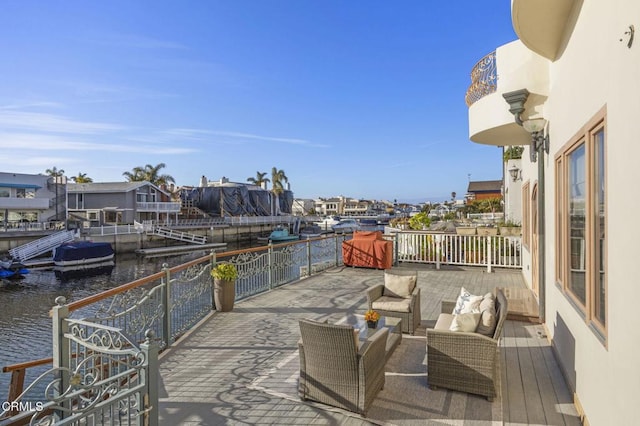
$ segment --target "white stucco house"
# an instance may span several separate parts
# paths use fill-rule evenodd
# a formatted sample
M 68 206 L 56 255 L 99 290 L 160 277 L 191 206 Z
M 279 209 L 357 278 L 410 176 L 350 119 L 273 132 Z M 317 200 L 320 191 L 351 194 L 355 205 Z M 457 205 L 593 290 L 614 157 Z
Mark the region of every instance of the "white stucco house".
M 501 46 L 486 46 L 495 51 L 481 59 L 472 71 L 472 83 L 467 93 L 470 140 L 476 143 L 500 146 L 525 145 L 520 167 L 523 238 L 523 276 L 539 300 L 541 319 L 586 425 L 638 424 L 637 408 L 640 392 L 640 320 L 637 311 L 637 240 L 640 230 L 636 228 L 638 203 L 632 192 L 640 177 L 640 142 L 640 36 L 640 0 L 511 0 L 512 22 L 519 39 Z

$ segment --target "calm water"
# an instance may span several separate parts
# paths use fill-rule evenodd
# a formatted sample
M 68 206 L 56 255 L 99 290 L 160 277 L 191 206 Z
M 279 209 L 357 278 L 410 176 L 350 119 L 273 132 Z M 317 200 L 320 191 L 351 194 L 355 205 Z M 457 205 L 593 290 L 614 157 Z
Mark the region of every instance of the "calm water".
M 164 262 L 174 266 L 207 254 L 203 250 L 184 255 L 147 258 L 134 255 L 121 255 L 117 257 L 113 266 L 92 271 L 91 275 L 81 275 L 77 273 L 63 274 L 52 269 L 33 269 L 20 280 L 0 280 L 0 368 L 4 366 L 52 356 L 52 323 L 49 312 L 58 296 L 65 296 L 69 302 L 80 299 L 160 271 Z M 0 372 L 0 403 L 7 400 L 10 373 L 4 373 Z M 35 377 L 30 378 L 28 372 L 25 388 Z M 229 244 L 228 249 L 236 249 Z

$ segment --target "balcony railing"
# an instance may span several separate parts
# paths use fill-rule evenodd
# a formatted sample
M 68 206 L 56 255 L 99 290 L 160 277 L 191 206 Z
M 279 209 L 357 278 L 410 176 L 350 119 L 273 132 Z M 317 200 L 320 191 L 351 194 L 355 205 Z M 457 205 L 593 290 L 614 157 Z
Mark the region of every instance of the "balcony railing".
M 138 211 L 153 212 L 160 212 L 179 213 L 181 209 L 181 202 L 137 202 L 136 207 Z
M 56 301 L 59 306 L 54 309 L 54 330 L 61 330 L 65 322 L 83 323 L 83 327 L 105 330 L 124 337 L 135 354 L 145 349 L 143 341 L 148 345 L 151 336 L 160 349 L 166 349 L 215 308 L 210 268 L 220 259 L 233 264 L 239 269 L 235 287 L 237 300 L 241 300 L 343 264 L 341 246 L 347 236 L 341 234 L 303 241 L 211 254 L 171 268 L 166 267 L 152 275 L 68 304 L 62 299 Z M 395 240 L 394 262 L 434 263 L 438 269 L 442 264 L 485 266 L 490 273 L 492 266 L 521 268 L 521 237 L 439 234 L 415 231 L 401 231 L 384 237 Z M 49 358 L 3 367 L 3 372 L 12 374 L 9 396 L 9 401 L 39 400 L 51 377 L 68 367 L 58 364 L 35 380 L 23 393 L 26 370 L 32 367 L 51 365 L 54 359 Z M 65 348 L 64 342 L 54 342 L 53 348 Z M 66 353 L 60 358 L 70 361 L 74 354 Z M 158 407 L 156 400 L 150 402 L 149 407 Z M 99 354 L 102 349 L 93 347 L 93 351 Z M 0 411 L 0 418 L 10 413 Z M 66 338 L 67 334 L 61 333 L 58 338 Z
M 495 92 L 497 87 L 496 51 L 493 51 L 478 61 L 472 70 L 471 75 L 471 84 L 468 89 L 466 95 L 465 100 L 468 107 L 482 98 L 487 95 Z

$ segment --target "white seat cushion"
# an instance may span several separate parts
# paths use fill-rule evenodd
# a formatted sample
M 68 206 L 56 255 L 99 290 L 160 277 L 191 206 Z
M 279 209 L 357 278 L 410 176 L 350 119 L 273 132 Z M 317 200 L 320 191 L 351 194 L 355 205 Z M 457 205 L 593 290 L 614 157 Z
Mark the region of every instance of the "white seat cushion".
M 375 310 L 391 311 L 398 312 L 410 312 L 411 300 L 410 298 L 401 298 L 395 297 L 383 296 L 372 302 L 372 309 Z

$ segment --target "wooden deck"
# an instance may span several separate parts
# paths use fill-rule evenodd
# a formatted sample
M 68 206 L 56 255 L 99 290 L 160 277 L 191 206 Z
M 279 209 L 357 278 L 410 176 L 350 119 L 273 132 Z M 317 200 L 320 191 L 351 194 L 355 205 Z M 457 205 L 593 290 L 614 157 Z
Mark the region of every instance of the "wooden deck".
M 540 324 L 510 320 L 506 322 L 502 344 L 502 395 L 491 404 L 481 397 L 441 389 L 429 390 L 424 359 L 426 347 L 425 328 L 434 324 L 440 309 L 440 300 L 455 300 L 462 286 L 476 294 L 482 294 L 498 287 L 515 289 L 509 293 L 518 300 L 529 300 L 520 272 L 500 270 L 490 274 L 479 268 L 455 268 L 436 270 L 428 266 L 404 264 L 401 269 L 418 269 L 421 290 L 422 324 L 416 336 L 406 336 L 387 364 L 387 381 L 366 418 L 318 404 L 300 401 L 296 393 L 298 365 L 297 344 L 299 337 L 298 320 L 302 318 L 327 319 L 335 322 L 349 312 L 363 312 L 366 308 L 365 289 L 382 281 L 384 271 L 355 268 L 338 268 L 237 303 L 232 313 L 213 313 L 160 358 L 160 424 L 173 425 L 335 424 L 343 425 L 398 424 L 523 424 L 580 425 L 571 396 Z

